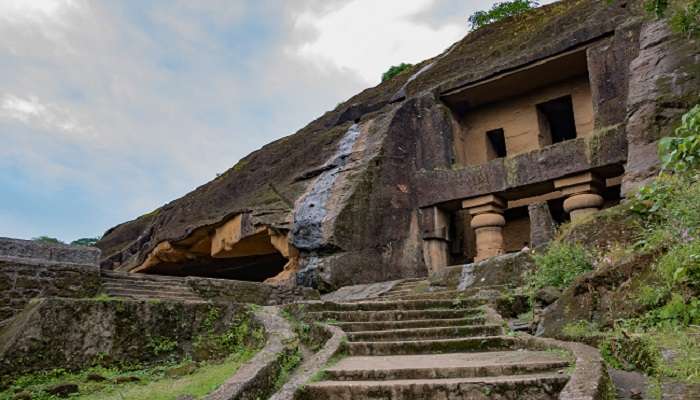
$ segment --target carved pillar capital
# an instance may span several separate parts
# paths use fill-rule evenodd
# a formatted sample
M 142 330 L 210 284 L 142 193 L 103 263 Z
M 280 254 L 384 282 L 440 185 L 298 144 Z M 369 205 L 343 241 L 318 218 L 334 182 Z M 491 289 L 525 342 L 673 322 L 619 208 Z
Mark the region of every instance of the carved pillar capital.
M 499 197 L 494 195 L 489 195 L 466 200 L 462 203 L 464 209 L 467 209 L 472 217 L 470 225 L 475 232 L 477 253 L 474 261 L 479 261 L 499 255 L 504 254 L 505 250 L 503 235 L 503 227 L 506 223 L 503 213 L 506 205 L 505 201 Z
M 579 220 L 600 210 L 604 203 L 604 198 L 599 194 L 602 190 L 604 186 L 604 181 L 593 173 L 587 173 L 560 179 L 555 181 L 555 188 L 560 189 L 566 198 L 563 205 L 565 211 L 570 214 L 572 221 Z

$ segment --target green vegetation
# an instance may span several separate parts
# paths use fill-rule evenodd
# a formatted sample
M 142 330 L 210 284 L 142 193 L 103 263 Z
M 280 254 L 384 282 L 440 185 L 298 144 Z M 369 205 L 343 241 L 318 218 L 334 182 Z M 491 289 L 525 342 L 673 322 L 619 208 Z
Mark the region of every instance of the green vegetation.
M 601 332 L 596 324 L 588 321 L 578 321 L 567 324 L 563 329 L 563 333 L 569 338 L 572 338 L 580 341 L 584 341 L 589 338 L 595 338 L 601 335 Z
M 279 390 L 287 381 L 294 370 L 301 362 L 303 357 L 299 346 L 295 346 L 293 350 L 285 352 L 282 356 L 280 362 L 280 368 L 278 372 L 276 380 L 274 385 L 275 391 Z
M 264 342 L 265 337 L 262 328 L 252 328 L 251 323 L 249 319 L 239 321 L 224 332 L 220 334 L 215 333 L 215 324 L 220 318 L 221 310 L 215 306 L 211 306 L 210 310 L 202 325 L 205 332 L 194 339 L 193 348 L 195 356 L 199 359 L 214 359 L 226 354 L 235 354 L 250 348 L 259 349 Z
M 700 35 L 700 0 L 648 0 L 645 5 L 648 12 L 653 14 L 658 18 L 669 17 L 670 24 L 674 31 L 685 34 L 689 37 Z
M 148 345 L 148 349 L 154 354 L 158 356 L 171 353 L 177 349 L 178 345 L 177 341 L 168 338 L 160 337 L 152 337 Z
M 700 164 L 700 105 L 697 105 L 682 117 L 682 123 L 675 131 L 675 136 L 661 139 L 660 144 L 660 154 L 664 170 L 666 171 L 685 172 L 689 170 L 696 169 Z
M 617 243 L 607 241 L 603 243 L 587 238 L 602 226 L 590 231 L 591 220 L 568 224 L 560 228 L 559 236 L 543 253 L 534 255 L 536 267 L 529 277 L 527 289 L 532 297 L 538 289 L 551 286 L 563 289 L 571 285 L 578 276 L 598 268 L 616 268 L 628 260 L 645 260 L 650 264 L 643 274 L 634 276 L 619 293 L 624 294 L 630 302 L 643 306 L 634 317 L 615 320 L 610 327 L 586 320 L 570 322 L 561 331 L 569 338 L 598 346 L 606 362 L 614 368 L 641 371 L 649 375 L 656 384 L 668 378 L 687 383 L 700 383 L 700 139 L 700 106 L 696 106 L 685 114 L 673 137 L 662 139 L 658 148 L 663 171 L 653 182 L 640 188 L 637 193 L 624 204 L 593 217 L 597 225 L 623 221 L 630 226 L 619 231 L 633 232 Z M 581 243 L 599 243 L 585 248 Z
M 101 239 L 98 237 L 94 238 L 81 238 L 71 242 L 70 245 L 85 246 L 93 246 Z M 37 242 L 49 244 L 65 244 L 67 243 L 56 238 L 44 235 L 37 237 L 31 239 Z
M 529 10 L 539 6 L 538 1 L 524 0 L 510 0 L 512 1 L 496 2 L 489 11 L 477 11 L 468 18 L 468 21 L 471 25 L 471 30 L 473 31 L 485 26 L 509 17 L 518 15 Z
M 405 63 L 401 63 L 401 64 L 393 66 L 390 67 L 382 76 L 382 82 L 384 82 L 391 79 L 396 76 L 408 70 L 414 66 L 411 64 Z
M 238 172 L 239 171 L 243 170 L 247 165 L 249 162 L 249 161 L 245 159 L 242 159 L 236 163 L 232 168 L 233 170 Z
M 65 244 L 64 242 L 56 238 L 47 236 L 40 236 L 38 237 L 32 238 L 32 240 L 40 243 L 53 244 Z
M 193 340 L 193 354 L 182 359 L 177 356 L 180 345 L 174 338 L 152 336 L 144 350 L 157 356 L 161 361 L 156 364 L 121 364 L 109 367 L 98 365 L 79 371 L 68 371 L 60 369 L 46 372 L 39 372 L 14 379 L 0 394 L 0 400 L 12 400 L 17 392 L 26 392 L 33 399 L 45 400 L 54 399 L 46 391 L 57 384 L 74 383 L 79 386 L 79 393 L 70 398 L 85 400 L 102 399 L 137 400 L 173 400 L 187 393 L 199 399 L 211 392 L 232 376 L 239 367 L 252 358 L 264 344 L 264 333 L 262 329 L 253 325 L 252 321 L 246 317 L 236 321 L 223 331 L 215 327 L 222 322 L 222 310 L 212 304 L 201 325 L 204 332 Z M 97 358 L 97 364 L 101 364 L 110 358 L 105 354 Z
M 536 267 L 535 271 L 528 277 L 528 285 L 531 292 L 534 292 L 542 288 L 551 286 L 562 289 L 570 285 L 574 279 L 582 274 L 593 270 L 592 256 L 581 244 L 573 244 L 560 241 L 556 241 L 543 253 L 534 255 Z
M 681 124 L 675 131 L 675 136 L 660 140 L 659 150 L 663 171 L 655 181 L 639 189 L 637 194 L 618 209 L 637 219 L 641 228 L 633 246 L 620 250 L 627 254 L 655 254 L 649 274 L 637 277 L 641 285 L 630 287 L 630 300 L 644 306 L 643 311 L 635 317 L 615 321 L 612 328 L 604 329 L 589 321 L 578 321 L 564 326 L 563 333 L 573 339 L 597 343 L 606 362 L 615 368 L 641 371 L 651 376 L 657 384 L 664 379 L 673 379 L 688 383 L 700 383 L 700 246 L 700 121 L 700 106 L 696 106 L 683 116 Z M 543 255 L 536 256 L 537 270 L 532 277 L 531 286 L 536 288 L 544 285 L 567 286 L 577 275 L 592 269 L 591 256 L 584 248 L 557 240 Z M 607 254 L 608 264 L 615 265 L 615 261 Z
M 87 246 L 93 246 L 94 248 L 95 244 L 100 240 L 99 236 L 94 238 L 81 238 L 71 242 L 70 244 L 72 245 Z
M 45 390 L 58 384 L 69 382 L 78 384 L 80 393 L 71 397 L 72 399 L 89 400 L 175 400 L 179 395 L 187 394 L 200 398 L 213 391 L 254 355 L 255 351 L 247 350 L 229 356 L 221 362 L 195 363 L 189 360 L 176 363 L 167 363 L 154 367 L 144 368 L 139 366 L 127 367 L 122 369 L 95 367 L 76 373 L 58 370 L 26 376 L 19 379 L 7 390 L 0 393 L 0 400 L 12 400 L 17 392 L 28 392 L 36 400 L 55 400 Z

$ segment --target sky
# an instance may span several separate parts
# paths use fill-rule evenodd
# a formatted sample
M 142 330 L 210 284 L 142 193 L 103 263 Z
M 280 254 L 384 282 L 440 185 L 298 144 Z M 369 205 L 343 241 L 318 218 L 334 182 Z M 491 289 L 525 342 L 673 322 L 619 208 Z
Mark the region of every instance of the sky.
M 467 17 L 474 11 L 491 7 L 491 0 L 0 0 L 0 235 L 27 239 L 47 234 L 65 241 L 98 236 L 110 227 L 145 214 L 211 180 L 235 164 L 241 158 L 269 142 L 292 133 L 361 90 L 378 84 L 382 73 L 391 65 L 417 62 L 438 54 L 468 33 Z

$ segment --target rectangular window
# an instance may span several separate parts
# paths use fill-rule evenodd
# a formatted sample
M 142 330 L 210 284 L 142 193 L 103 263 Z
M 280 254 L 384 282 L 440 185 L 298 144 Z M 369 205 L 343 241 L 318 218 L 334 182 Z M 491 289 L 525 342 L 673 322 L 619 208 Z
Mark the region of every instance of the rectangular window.
M 503 158 L 507 156 L 507 152 L 504 131 L 503 129 L 497 129 L 486 132 L 488 150 L 487 148 L 487 158 L 490 160 L 498 158 Z
M 573 104 L 571 96 L 566 96 L 552 100 L 537 105 L 538 116 L 540 128 L 540 138 L 542 146 L 557 143 L 576 138 L 576 125 L 574 115 Z

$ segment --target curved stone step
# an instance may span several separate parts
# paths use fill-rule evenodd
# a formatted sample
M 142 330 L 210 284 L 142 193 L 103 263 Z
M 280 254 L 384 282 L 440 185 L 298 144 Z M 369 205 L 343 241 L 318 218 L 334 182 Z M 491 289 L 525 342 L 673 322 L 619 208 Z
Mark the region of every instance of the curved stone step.
M 347 334 L 349 342 L 368 341 L 386 341 L 409 340 L 437 339 L 448 338 L 456 338 L 474 336 L 497 336 L 503 334 L 503 326 L 492 324 L 486 325 L 473 325 L 459 326 L 418 328 L 355 332 Z
M 554 353 L 538 351 L 509 351 L 507 352 L 467 353 L 396 356 L 371 356 L 349 357 L 342 360 L 324 372 L 324 379 L 345 381 L 352 380 L 386 380 L 471 378 L 508 375 L 518 375 L 548 372 L 558 372 L 569 366 L 569 362 Z
M 467 299 L 456 301 L 449 299 L 438 299 L 436 300 L 420 300 L 398 301 L 391 302 L 377 301 L 339 303 L 335 302 L 319 302 L 306 304 L 306 310 L 311 312 L 318 311 L 373 311 L 396 310 L 422 310 L 443 309 L 476 307 L 484 304 L 484 301 L 479 299 Z
M 516 345 L 511 337 L 503 336 L 482 336 L 477 337 L 450 339 L 415 340 L 397 341 L 382 341 L 348 342 L 347 345 L 349 355 L 354 356 L 371 356 L 427 354 L 471 352 L 498 351 L 515 350 Z
M 340 400 L 363 399 L 462 399 L 479 400 L 494 399 L 496 394 L 498 399 L 543 400 L 557 399 L 559 393 L 568 381 L 569 377 L 565 374 L 549 373 L 492 377 L 445 379 L 399 380 L 379 381 L 325 381 L 309 384 L 299 391 L 294 398 L 298 400 L 314 400 L 329 399 Z
M 464 308 L 462 309 L 411 310 L 362 311 L 356 311 L 352 312 L 342 311 L 320 311 L 307 313 L 309 316 L 318 321 L 328 321 L 326 320 L 345 322 L 393 321 L 448 318 L 452 319 L 457 318 L 473 317 L 481 314 L 483 310 L 476 308 Z
M 394 321 L 362 322 L 336 322 L 331 323 L 349 333 L 363 331 L 377 331 L 399 329 L 435 327 L 460 326 L 467 325 L 482 325 L 485 321 L 485 317 L 481 316 L 474 317 L 445 319 L 422 319 L 416 320 Z

